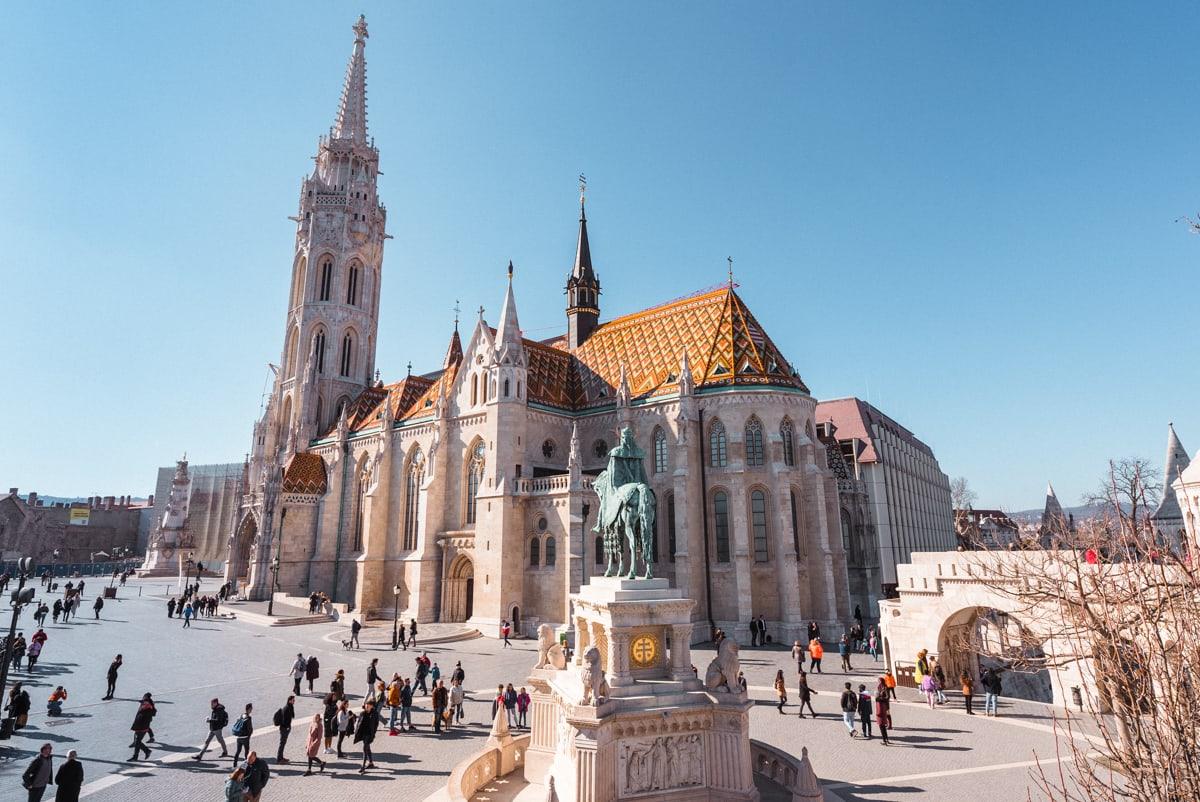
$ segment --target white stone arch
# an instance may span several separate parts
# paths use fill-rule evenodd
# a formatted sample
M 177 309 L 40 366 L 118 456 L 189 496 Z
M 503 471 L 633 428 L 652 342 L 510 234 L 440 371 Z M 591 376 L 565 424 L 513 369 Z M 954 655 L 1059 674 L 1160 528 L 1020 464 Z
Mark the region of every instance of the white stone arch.
M 441 619 L 445 622 L 466 622 L 474 613 L 474 564 L 469 554 L 460 553 L 453 558 L 448 568 L 443 588 L 442 611 Z
M 290 301 L 290 308 L 295 308 L 303 304 L 306 299 L 307 263 L 307 258 L 305 254 L 300 254 L 294 264 L 292 285 Z
M 314 296 L 315 301 L 332 301 L 336 299 L 337 279 L 338 272 L 337 261 L 333 253 L 329 251 L 323 251 L 315 261 L 317 268 L 315 279 Z

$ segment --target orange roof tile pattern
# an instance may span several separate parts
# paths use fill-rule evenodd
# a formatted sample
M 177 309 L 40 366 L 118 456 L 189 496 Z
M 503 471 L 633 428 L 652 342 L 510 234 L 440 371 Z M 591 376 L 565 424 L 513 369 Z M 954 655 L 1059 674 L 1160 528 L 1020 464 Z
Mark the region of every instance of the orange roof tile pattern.
M 318 454 L 303 452 L 298 452 L 292 456 L 285 469 L 282 485 L 282 493 L 288 493 L 314 495 L 322 495 L 326 493 L 328 486 L 324 460 Z

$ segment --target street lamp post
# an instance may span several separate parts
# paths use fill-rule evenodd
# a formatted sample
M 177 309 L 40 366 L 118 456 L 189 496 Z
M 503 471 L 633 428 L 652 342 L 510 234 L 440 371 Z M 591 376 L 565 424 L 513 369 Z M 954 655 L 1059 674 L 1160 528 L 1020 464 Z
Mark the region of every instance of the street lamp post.
M 189 552 L 185 564 L 187 568 L 185 575 L 185 586 L 184 591 L 185 595 L 190 587 L 191 569 L 195 565 L 194 556 L 194 552 Z
M 401 586 L 397 584 L 393 586 L 394 604 L 394 616 L 393 625 L 392 650 L 397 650 L 399 645 L 398 616 L 398 602 L 401 591 Z
M 0 692 L 7 690 L 7 681 L 11 659 L 11 651 L 15 636 L 17 622 L 23 606 L 32 602 L 36 591 L 33 587 L 27 588 L 23 587 L 32 569 L 33 561 L 31 557 L 23 557 L 18 562 L 18 587 L 11 592 L 10 603 L 12 610 L 12 616 L 8 636 L 5 642 L 0 668 Z M 11 735 L 14 723 L 11 713 L 0 725 L 0 739 L 8 739 Z
M 280 512 L 279 530 L 275 539 L 277 544 L 270 568 L 272 576 L 271 585 L 269 589 L 269 596 L 267 614 L 269 616 L 273 615 L 273 602 L 275 593 L 278 589 L 278 574 L 280 566 L 280 549 L 283 531 L 283 527 L 286 516 L 287 509 L 283 508 Z

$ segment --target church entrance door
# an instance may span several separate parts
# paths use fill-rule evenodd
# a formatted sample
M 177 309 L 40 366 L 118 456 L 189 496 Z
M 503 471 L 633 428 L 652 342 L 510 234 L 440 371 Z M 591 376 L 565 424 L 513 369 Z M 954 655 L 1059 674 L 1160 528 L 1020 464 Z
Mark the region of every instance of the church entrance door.
M 447 622 L 465 622 L 473 613 L 474 580 L 473 563 L 469 557 L 460 554 L 451 564 L 445 583 L 442 611 L 442 621 Z
M 253 515 L 247 514 L 239 526 L 230 551 L 228 572 L 226 577 L 227 581 L 235 582 L 236 591 L 241 592 L 248 586 L 251 567 L 251 553 L 254 542 L 257 537 L 257 522 Z

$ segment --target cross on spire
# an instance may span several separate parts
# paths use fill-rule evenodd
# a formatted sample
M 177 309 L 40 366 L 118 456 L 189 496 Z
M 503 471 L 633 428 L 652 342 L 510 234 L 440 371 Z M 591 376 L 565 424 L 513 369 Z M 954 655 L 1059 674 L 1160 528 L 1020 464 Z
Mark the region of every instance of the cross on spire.
M 580 173 L 578 178 L 579 182 L 580 196 L 581 208 L 584 204 L 587 184 L 586 174 Z
M 728 282 L 730 287 L 734 286 L 733 271 L 733 261 L 732 256 L 727 256 L 728 268 Z
M 460 305 L 460 301 L 456 298 L 455 303 L 453 308 L 454 316 L 454 328 L 456 332 L 458 329 L 459 321 L 461 310 Z

